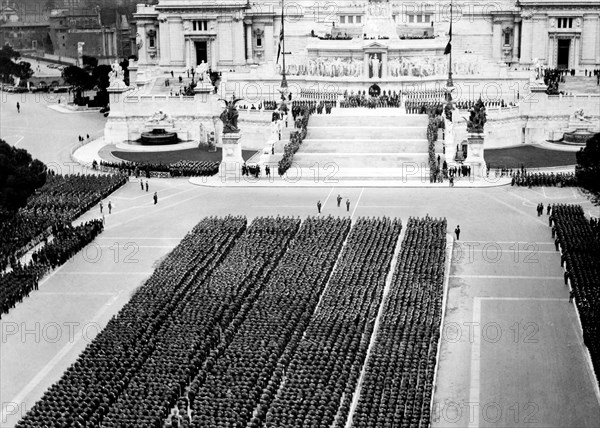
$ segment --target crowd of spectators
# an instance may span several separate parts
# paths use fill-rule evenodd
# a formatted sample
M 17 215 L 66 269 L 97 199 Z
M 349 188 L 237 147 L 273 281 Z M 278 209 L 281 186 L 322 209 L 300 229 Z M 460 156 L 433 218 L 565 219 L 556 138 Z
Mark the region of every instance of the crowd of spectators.
M 0 274 L 0 292 L 1 311 L 0 315 L 5 314 L 24 298 L 29 296 L 30 292 L 38 289 L 39 281 L 47 272 L 63 264 L 93 240 L 103 229 L 103 224 L 101 220 L 93 220 L 74 227 L 69 224 L 56 225 L 51 241 L 46 243 L 31 255 L 31 261 L 26 264 L 16 263 L 9 272 Z
M 588 221 L 581 206 L 575 205 L 553 204 L 550 218 L 550 222 L 553 226 L 553 233 L 562 252 L 561 260 L 565 270 L 565 281 L 569 280 L 572 291 L 572 296 L 578 310 L 583 330 L 583 339 L 590 353 L 597 379 L 600 383 L 600 257 L 600 241 L 598 237 L 598 223 L 594 221 Z
M 319 305 L 309 324 L 285 373 L 286 380 L 278 391 L 266 415 L 266 428 L 332 426 L 335 420 L 345 422 L 365 358 L 384 290 L 386 278 L 402 226 L 400 220 L 384 218 L 361 218 L 354 225 Z
M 421 219 L 413 218 L 409 219 L 388 295 L 384 303 L 383 311 L 373 347 L 368 359 L 357 405 L 352 418 L 352 426 L 371 428 L 429 426 L 433 391 L 433 383 L 436 364 L 442 311 L 447 221 L 428 217 Z
M 39 242 L 51 232 L 52 227 L 70 223 L 126 182 L 128 178 L 123 175 L 88 175 L 82 174 L 60 175 L 49 172 L 45 184 L 34 192 L 28 199 L 26 205 L 14 213 L 3 213 L 0 225 L 0 270 L 4 269 L 9 263 L 14 264 L 17 259 Z

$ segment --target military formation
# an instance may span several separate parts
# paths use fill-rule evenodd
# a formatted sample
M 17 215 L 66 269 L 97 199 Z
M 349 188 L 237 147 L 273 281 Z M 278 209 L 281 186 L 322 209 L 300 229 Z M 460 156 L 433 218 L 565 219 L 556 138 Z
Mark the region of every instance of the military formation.
M 511 178 L 511 186 L 520 186 L 533 187 L 537 186 L 568 187 L 573 187 L 578 186 L 578 181 L 574 173 L 538 173 L 540 172 L 533 173 L 521 170 L 517 170 L 512 173 L 512 169 L 510 174 Z
M 27 204 L 16 212 L 3 214 L 0 224 L 0 272 L 10 264 L 16 264 L 17 260 L 33 246 L 50 234 L 53 226 L 71 222 L 84 212 L 96 205 L 99 201 L 127 182 L 127 178 L 123 175 L 85 175 L 81 174 L 59 175 L 49 172 L 45 184 L 29 197 Z
M 220 162 L 214 161 L 204 161 L 182 160 L 170 164 L 147 162 L 137 163 L 139 162 L 116 162 L 100 161 L 100 169 L 103 171 L 118 172 L 127 176 L 138 178 L 143 177 L 149 178 L 154 177 L 187 177 L 210 176 L 218 174 Z
M 571 289 L 569 302 L 574 302 L 578 310 L 583 330 L 583 340 L 589 351 L 596 374 L 600 371 L 600 310 L 600 289 L 599 285 L 600 271 L 600 243 L 597 218 L 587 219 L 582 207 L 578 205 L 553 204 L 549 222 L 553 226 L 552 232 L 556 239 L 556 248 L 561 250 L 561 262 L 564 268 L 565 284 Z
M 0 274 L 0 295 L 1 315 L 7 313 L 25 298 L 33 291 L 38 289 L 40 279 L 47 273 L 63 264 L 93 240 L 103 229 L 103 220 L 93 220 L 74 227 L 69 224 L 59 224 L 52 227 L 52 241 L 46 240 L 42 247 L 31 254 L 31 259 L 27 262 L 16 261 L 8 272 Z

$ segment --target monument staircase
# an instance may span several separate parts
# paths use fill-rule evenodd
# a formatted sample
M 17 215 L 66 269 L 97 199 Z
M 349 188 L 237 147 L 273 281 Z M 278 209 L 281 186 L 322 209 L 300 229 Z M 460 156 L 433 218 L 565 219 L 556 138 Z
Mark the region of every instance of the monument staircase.
M 331 114 L 316 114 L 310 117 L 307 135 L 294 158 L 294 162 L 302 169 L 318 170 L 320 175 L 326 175 L 335 171 L 335 176 L 346 179 L 394 179 L 407 178 L 420 179 L 428 176 L 428 145 L 426 136 L 428 119 L 427 115 L 405 114 L 403 109 L 392 108 L 369 109 L 365 108 L 353 108 L 349 109 L 334 109 Z

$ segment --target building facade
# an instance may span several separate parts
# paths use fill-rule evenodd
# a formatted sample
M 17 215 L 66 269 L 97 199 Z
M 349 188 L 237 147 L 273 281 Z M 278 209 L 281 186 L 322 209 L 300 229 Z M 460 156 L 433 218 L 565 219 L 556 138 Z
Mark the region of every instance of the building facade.
M 172 68 L 192 68 L 203 62 L 218 70 L 235 70 L 249 66 L 276 63 L 281 23 L 282 6 L 280 1 L 249 2 L 245 0 L 160 0 L 156 6 L 139 5 L 134 17 L 137 25 L 136 41 L 140 66 L 156 66 Z M 600 67 L 600 0 L 500 0 L 489 3 L 457 0 L 453 2 L 453 51 L 475 53 L 492 60 L 505 63 L 510 67 L 527 67 L 539 62 L 547 67 L 574 69 L 578 72 Z M 286 50 L 292 55 L 303 55 L 307 44 L 315 37 L 338 39 L 362 37 L 366 8 L 374 1 L 339 0 L 335 2 L 287 2 L 284 7 L 285 17 Z M 437 2 L 385 2 L 392 10 L 397 33 L 401 39 L 437 38 L 447 41 L 450 18 L 450 2 L 445 0 Z

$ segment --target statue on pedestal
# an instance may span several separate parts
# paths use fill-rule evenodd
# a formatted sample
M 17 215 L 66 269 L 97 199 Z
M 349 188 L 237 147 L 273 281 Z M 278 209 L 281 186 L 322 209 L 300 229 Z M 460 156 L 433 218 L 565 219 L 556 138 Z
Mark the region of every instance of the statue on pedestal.
M 226 99 L 220 99 L 220 101 L 224 101 L 226 106 L 225 110 L 221 113 L 220 118 L 223 123 L 223 134 L 236 133 L 240 132 L 238 126 L 237 128 L 237 123 L 239 114 L 236 108 L 236 103 L 242 100 L 238 98 L 236 99 L 233 95 L 231 101 L 227 101 Z
M 482 133 L 484 128 L 485 123 L 487 122 L 486 109 L 481 97 L 476 103 L 470 110 L 470 116 L 467 120 L 467 131 L 471 133 Z
M 198 74 L 199 80 L 203 82 L 206 77 L 206 75 L 208 71 L 208 63 L 207 65 L 203 59 L 200 64 L 197 66 L 196 70 L 196 74 Z
M 125 86 L 123 79 L 124 77 L 122 68 L 119 63 L 115 59 L 115 62 L 111 64 L 111 70 L 109 73 L 109 87 Z

